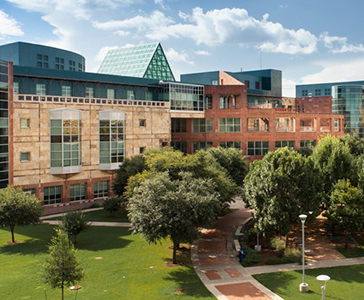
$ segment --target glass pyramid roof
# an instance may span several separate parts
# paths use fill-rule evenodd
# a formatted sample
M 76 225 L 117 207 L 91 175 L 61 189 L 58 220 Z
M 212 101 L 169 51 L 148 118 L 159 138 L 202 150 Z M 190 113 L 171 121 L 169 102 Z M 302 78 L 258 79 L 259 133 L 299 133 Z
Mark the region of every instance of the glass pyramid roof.
M 108 52 L 99 69 L 98 73 L 145 78 L 155 79 L 167 81 L 175 81 L 174 77 L 160 43 L 154 43 L 152 44 L 142 45 L 138 46 L 111 50 Z

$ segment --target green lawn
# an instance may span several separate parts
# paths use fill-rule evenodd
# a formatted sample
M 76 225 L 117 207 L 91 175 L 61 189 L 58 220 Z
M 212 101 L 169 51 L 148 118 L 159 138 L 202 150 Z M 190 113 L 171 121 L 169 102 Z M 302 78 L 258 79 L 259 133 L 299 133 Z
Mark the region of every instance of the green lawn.
M 337 252 L 338 251 L 347 258 L 364 257 L 364 237 L 362 236 L 356 236 L 355 238 L 356 242 L 360 245 L 355 248 L 352 248 L 348 247 L 348 249 L 340 248 L 336 248 Z
M 77 258 L 85 268 L 85 276 L 80 284 L 82 288 L 78 294 L 78 299 L 98 300 L 133 299 L 215 299 L 200 281 L 189 261 L 189 251 L 179 252 L 179 259 L 185 261 L 184 266 L 168 267 L 163 264 L 171 259 L 172 251 L 166 247 L 172 244 L 169 240 L 156 245 L 148 245 L 140 235 L 131 235 L 128 228 L 100 227 L 92 227 L 87 231 L 80 234 L 77 239 Z M 32 299 L 45 299 L 44 287 L 46 289 L 48 300 L 60 299 L 60 291 L 52 289 L 41 282 L 42 266 L 46 257 L 46 246 L 54 232 L 53 227 L 48 225 L 17 227 L 15 238 L 22 243 L 11 245 L 5 243 L 11 239 L 9 230 L 0 228 L 0 291 L 1 299 L 13 300 Z M 75 299 L 75 293 L 67 290 L 65 294 L 65 300 Z M 179 288 L 186 291 L 182 294 L 176 292 Z
M 309 293 L 303 293 L 299 292 L 299 286 L 302 281 L 302 271 L 294 271 L 274 273 L 255 275 L 254 277 L 265 286 L 286 300 L 314 300 L 321 299 L 321 291 L 319 282 L 316 280 L 316 276 L 323 274 L 330 276 L 331 280 L 327 283 L 326 290 L 326 300 L 353 300 L 362 299 L 364 294 L 364 265 L 354 265 L 356 266 L 339 267 L 327 268 L 310 270 L 306 270 L 305 282 L 309 285 Z
M 103 209 L 94 211 L 86 212 L 84 212 L 88 221 L 99 222 L 129 222 L 129 220 L 127 216 L 127 212 L 125 206 L 118 211 L 110 215 L 110 213 Z M 49 220 L 60 220 L 63 218 L 61 217 L 56 217 L 52 218 L 49 218 Z

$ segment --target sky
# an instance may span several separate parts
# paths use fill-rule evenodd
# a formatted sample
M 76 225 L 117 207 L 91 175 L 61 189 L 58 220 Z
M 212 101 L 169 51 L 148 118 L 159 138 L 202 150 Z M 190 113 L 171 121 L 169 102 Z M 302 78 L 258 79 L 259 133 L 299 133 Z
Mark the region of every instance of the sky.
M 282 71 L 283 96 L 295 97 L 295 84 L 359 80 L 364 80 L 364 26 L 361 20 L 364 9 L 364 1 L 360 0 L 233 0 L 56 0 L 0 0 L 0 45 L 18 41 L 41 44 L 69 50 L 83 55 L 86 59 L 86 71 L 96 73 L 108 50 L 136 45 L 160 42 L 175 76 L 178 81 L 181 74 L 222 70 L 234 72 L 264 69 L 277 69 Z

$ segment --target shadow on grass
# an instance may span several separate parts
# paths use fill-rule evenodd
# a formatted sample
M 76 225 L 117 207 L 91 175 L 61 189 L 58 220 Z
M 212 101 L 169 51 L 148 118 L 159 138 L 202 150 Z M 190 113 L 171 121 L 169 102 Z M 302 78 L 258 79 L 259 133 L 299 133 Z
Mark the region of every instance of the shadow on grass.
M 179 266 L 172 270 L 164 279 L 178 284 L 180 290 L 184 295 L 192 297 L 196 299 L 211 298 L 211 293 L 207 289 L 201 282 L 199 278 L 195 272 L 194 268 L 190 265 L 186 266 Z
M 0 254 L 6 254 L 10 255 L 14 254 L 33 255 L 47 252 L 47 246 L 50 242 L 51 237 L 56 235 L 54 230 L 55 226 L 45 225 L 34 225 L 36 226 L 16 227 L 15 230 L 15 239 L 20 241 L 20 243 L 12 244 L 6 244 L 6 242 L 11 240 L 11 234 L 9 229 L 4 228 L 0 230 L 0 236 L 3 241 L 3 245 L 0 245 Z M 80 233 L 77 237 L 77 241 L 76 248 L 81 250 L 96 251 L 122 248 L 129 244 L 133 240 L 126 239 L 125 237 L 130 235 L 128 228 L 112 227 L 101 227 L 91 226 L 86 232 Z

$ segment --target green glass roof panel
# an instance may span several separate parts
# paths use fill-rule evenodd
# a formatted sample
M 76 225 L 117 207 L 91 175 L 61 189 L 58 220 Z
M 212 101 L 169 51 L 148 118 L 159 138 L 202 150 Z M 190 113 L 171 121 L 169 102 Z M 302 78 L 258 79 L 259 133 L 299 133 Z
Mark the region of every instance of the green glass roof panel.
M 133 47 L 129 47 L 111 50 L 107 54 L 100 67 L 98 73 L 117 75 L 138 77 L 142 78 L 145 73 L 146 68 L 149 64 L 158 45 L 158 43 L 151 44 L 143 45 Z
M 160 44 L 159 44 L 156 50 L 144 75 L 144 78 L 157 79 L 167 81 L 175 81 L 175 79 L 167 60 L 165 56 L 162 48 Z

